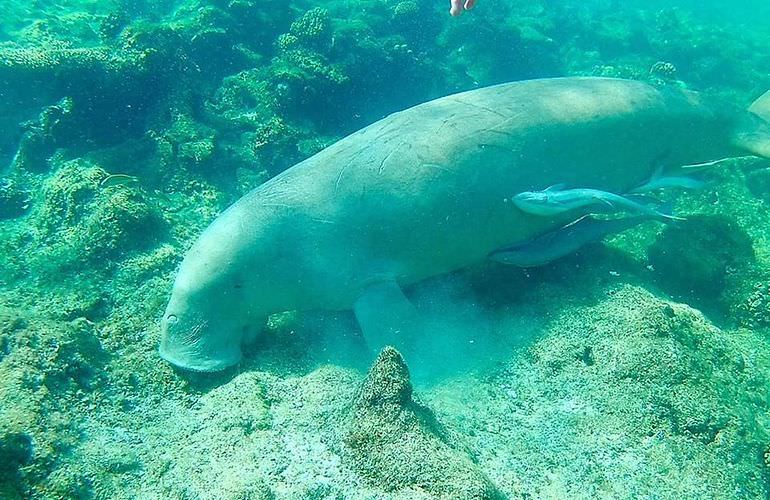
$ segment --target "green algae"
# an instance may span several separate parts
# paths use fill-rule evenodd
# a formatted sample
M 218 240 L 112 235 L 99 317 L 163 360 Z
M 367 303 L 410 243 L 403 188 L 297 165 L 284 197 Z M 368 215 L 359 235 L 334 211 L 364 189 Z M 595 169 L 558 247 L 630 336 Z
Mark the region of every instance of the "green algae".
M 61 266 L 83 265 L 82 258 L 93 259 L 92 267 L 97 267 L 106 260 L 111 260 L 151 246 L 163 230 L 164 222 L 159 211 L 148 202 L 140 187 L 123 185 L 107 186 L 102 184 L 111 175 L 97 166 L 76 160 L 63 165 L 43 186 L 44 201 L 39 207 L 39 213 L 35 214 L 40 250 L 36 257 Z M 47 267 L 42 261 L 38 266 L 42 270 Z M 142 234 L 143 238 L 137 239 L 136 234 Z

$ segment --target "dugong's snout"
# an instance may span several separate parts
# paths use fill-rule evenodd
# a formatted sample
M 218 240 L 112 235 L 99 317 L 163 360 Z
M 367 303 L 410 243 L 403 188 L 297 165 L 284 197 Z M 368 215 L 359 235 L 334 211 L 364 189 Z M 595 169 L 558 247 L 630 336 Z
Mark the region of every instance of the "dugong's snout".
M 161 339 L 159 353 L 162 358 L 176 367 L 192 371 L 207 372 L 221 371 L 238 363 L 241 358 L 241 332 L 226 321 L 213 320 L 212 316 L 199 314 L 190 310 L 180 310 L 174 307 L 173 299 L 164 315 L 161 325 Z

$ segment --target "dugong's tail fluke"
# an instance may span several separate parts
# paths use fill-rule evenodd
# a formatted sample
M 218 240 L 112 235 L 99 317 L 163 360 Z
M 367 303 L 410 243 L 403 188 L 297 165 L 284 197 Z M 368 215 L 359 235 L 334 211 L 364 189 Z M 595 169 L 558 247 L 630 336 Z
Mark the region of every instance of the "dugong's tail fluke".
M 770 89 L 752 103 L 752 105 L 747 109 L 751 113 L 758 116 L 764 120 L 770 123 Z
M 740 126 L 734 137 L 734 144 L 743 150 L 758 156 L 766 158 L 770 158 L 770 90 L 756 100 L 752 104 L 748 109 L 749 112 L 747 117 Z

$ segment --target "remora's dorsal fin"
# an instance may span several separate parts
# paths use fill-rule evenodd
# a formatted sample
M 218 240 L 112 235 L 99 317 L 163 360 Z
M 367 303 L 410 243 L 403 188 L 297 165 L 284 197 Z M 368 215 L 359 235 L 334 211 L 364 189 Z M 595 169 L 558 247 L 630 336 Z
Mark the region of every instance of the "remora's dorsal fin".
M 770 159 L 770 90 L 756 100 L 748 109 L 749 113 L 742 119 L 738 129 L 734 134 L 732 141 L 734 145 L 743 150 L 755 155 Z
M 565 183 L 559 183 L 552 185 L 543 190 L 545 192 L 549 192 L 560 191 L 564 190 L 567 186 L 567 184 Z
M 764 94 L 754 101 L 748 109 L 748 111 L 758 116 L 764 120 L 770 123 L 770 91 L 764 92 Z

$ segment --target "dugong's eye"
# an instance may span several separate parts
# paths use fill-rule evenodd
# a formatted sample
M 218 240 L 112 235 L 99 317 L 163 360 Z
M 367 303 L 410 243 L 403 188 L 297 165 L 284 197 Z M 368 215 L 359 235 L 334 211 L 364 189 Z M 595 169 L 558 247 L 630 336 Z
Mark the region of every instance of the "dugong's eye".
M 175 324 L 178 322 L 178 318 L 176 315 L 172 314 L 169 314 L 166 319 L 168 324 Z

